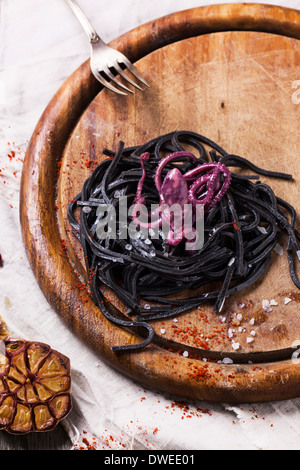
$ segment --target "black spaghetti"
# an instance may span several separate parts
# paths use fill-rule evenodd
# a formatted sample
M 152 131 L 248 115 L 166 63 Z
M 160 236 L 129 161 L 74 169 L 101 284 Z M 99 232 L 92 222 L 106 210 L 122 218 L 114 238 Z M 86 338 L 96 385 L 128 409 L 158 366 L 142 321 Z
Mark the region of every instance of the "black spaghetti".
M 87 273 L 94 273 L 90 278 L 90 286 L 93 299 L 107 319 L 120 326 L 147 330 L 147 338 L 139 344 L 114 347 L 115 351 L 139 349 L 153 342 L 154 332 L 151 322 L 179 315 L 212 301 L 215 314 L 220 314 L 228 297 L 251 286 L 266 273 L 272 260 L 272 252 L 282 235 L 287 234 L 287 253 L 291 277 L 295 285 L 300 289 L 300 283 L 296 271 L 296 262 L 300 259 L 299 232 L 296 227 L 297 217 L 295 209 L 288 203 L 275 195 L 271 187 L 261 182 L 259 175 L 291 181 L 293 175 L 261 169 L 240 156 L 229 154 L 214 142 L 196 133 L 184 131 L 158 137 L 143 145 L 127 148 L 121 142 L 116 152 L 104 149 L 103 154 L 108 157 L 101 163 L 85 183 L 81 192 L 71 202 L 68 209 L 68 218 L 74 233 L 80 242 L 84 252 Z M 200 249 L 187 251 L 183 242 L 187 234 L 174 238 L 174 232 L 165 237 L 161 224 L 162 204 L 171 201 L 205 206 L 204 221 L 204 242 Z M 153 205 L 158 206 L 157 217 L 154 223 L 146 222 L 147 237 L 125 231 L 144 206 L 150 215 Z M 127 308 L 127 315 L 123 315 L 106 300 L 101 286 L 109 287 Z M 125 197 L 135 212 L 120 220 L 116 215 Z M 108 212 L 100 208 L 111 206 L 115 225 L 115 237 L 104 231 L 108 224 Z M 159 236 L 151 237 L 155 227 Z M 229 171 L 229 167 L 239 169 L 236 173 Z M 252 174 L 242 173 L 244 169 L 251 170 Z M 185 146 L 192 149 L 193 153 L 186 150 Z M 80 218 L 75 211 L 80 208 Z M 186 292 L 193 293 L 187 297 Z

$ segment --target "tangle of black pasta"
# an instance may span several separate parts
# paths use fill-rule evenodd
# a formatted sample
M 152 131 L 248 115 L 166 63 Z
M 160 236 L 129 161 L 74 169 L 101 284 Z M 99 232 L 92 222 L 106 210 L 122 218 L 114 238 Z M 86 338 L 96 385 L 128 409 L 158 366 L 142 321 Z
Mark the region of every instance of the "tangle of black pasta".
M 300 234 L 296 228 L 297 216 L 295 209 L 285 201 L 275 195 L 271 187 L 260 182 L 258 175 L 291 181 L 292 175 L 260 169 L 245 158 L 229 154 L 214 142 L 194 132 L 177 131 L 152 140 L 144 145 L 126 148 L 121 141 L 117 152 L 104 149 L 103 153 L 108 157 L 97 168 L 85 183 L 81 192 L 71 202 L 68 209 L 68 218 L 74 233 L 80 242 L 84 251 L 87 273 L 92 273 L 90 285 L 93 299 L 107 319 L 118 325 L 131 328 L 145 328 L 148 334 L 146 340 L 138 344 L 115 347 L 115 351 L 139 349 L 153 342 L 154 332 L 150 322 L 176 316 L 209 302 L 214 302 L 214 310 L 217 314 L 221 312 L 227 297 L 253 285 L 268 269 L 272 259 L 272 252 L 283 233 L 288 235 L 287 252 L 291 277 L 295 285 L 300 289 L 300 282 L 296 274 L 295 261 L 300 258 L 299 238 Z M 197 162 L 183 158 L 181 162 L 170 162 L 163 171 L 163 177 L 171 169 L 178 168 L 184 173 L 201 164 L 212 162 L 222 163 L 228 167 L 249 170 L 255 174 L 248 175 L 232 172 L 232 181 L 228 192 L 205 216 L 205 236 L 203 249 L 187 254 L 182 245 L 169 246 L 164 238 L 154 239 L 130 238 L 124 239 L 107 237 L 103 240 L 97 236 L 99 225 L 107 222 L 107 217 L 96 209 L 105 203 L 115 207 L 116 213 L 122 197 L 128 197 L 129 205 L 134 203 L 138 184 L 142 175 L 140 156 L 148 151 L 150 158 L 145 162 L 146 176 L 143 189 L 147 207 L 160 201 L 153 181 L 156 168 L 164 155 L 185 150 L 185 144 L 197 154 Z M 123 316 L 108 304 L 101 290 L 101 284 L 109 287 L 127 308 L 128 317 Z M 117 231 L 124 229 L 124 221 L 116 220 Z M 179 297 L 184 291 L 195 292 L 188 297 Z M 76 208 L 80 208 L 80 221 L 76 214 Z

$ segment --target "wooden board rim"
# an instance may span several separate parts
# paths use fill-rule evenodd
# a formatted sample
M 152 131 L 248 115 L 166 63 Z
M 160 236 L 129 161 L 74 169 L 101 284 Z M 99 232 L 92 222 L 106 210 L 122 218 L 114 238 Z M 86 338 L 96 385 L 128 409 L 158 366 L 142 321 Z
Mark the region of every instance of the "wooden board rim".
M 56 252 L 60 243 L 55 211 L 50 204 L 45 208 L 45 201 L 53 201 L 55 197 L 57 170 L 57 164 L 60 159 L 69 135 L 76 124 L 82 113 L 101 88 L 90 72 L 88 60 L 63 84 L 47 107 L 38 124 L 30 141 L 26 155 L 21 183 L 20 206 L 20 216 L 23 238 L 29 260 L 39 285 L 50 304 L 77 335 L 94 349 L 111 365 L 121 372 L 148 386 L 187 397 L 213 401 L 242 402 L 252 402 L 276 400 L 300 396 L 300 372 L 290 360 L 273 363 L 262 364 L 253 371 L 253 366 L 247 364 L 230 366 L 211 363 L 205 365 L 215 381 L 200 381 L 187 375 L 179 377 L 175 376 L 171 384 L 166 378 L 167 368 L 163 367 L 158 371 L 151 369 L 151 352 L 163 357 L 168 356 L 168 360 L 173 361 L 174 354 L 154 346 L 137 354 L 119 356 L 111 352 L 109 345 L 105 343 L 104 334 L 88 334 L 85 327 L 90 322 L 95 324 L 95 317 L 99 323 L 97 331 L 105 328 L 106 322 L 89 303 L 88 308 L 81 302 L 79 289 L 74 289 L 67 295 L 63 294 L 67 289 L 62 289 L 74 284 L 75 276 L 66 258 L 57 259 Z M 113 41 L 111 45 L 125 53 L 131 60 L 135 61 L 168 43 L 187 37 L 186 30 L 188 24 L 188 37 L 228 30 L 248 30 L 274 33 L 300 39 L 300 11 L 267 5 L 253 4 L 225 4 L 205 7 L 201 7 L 176 13 L 145 24 Z M 120 344 L 130 342 L 132 335 L 114 326 L 109 326 L 114 332 L 114 337 Z M 81 303 L 80 308 L 72 312 L 69 307 L 76 300 Z M 45 267 L 41 253 L 48 254 L 49 263 Z M 215 370 L 221 368 L 224 372 L 219 380 Z M 195 367 L 202 368 L 205 364 L 195 360 Z M 71 110 L 68 108 L 70 93 L 73 98 Z M 186 361 L 183 357 L 176 355 L 177 362 Z M 267 375 L 271 385 L 266 389 L 265 383 Z M 250 389 L 246 378 L 251 376 L 252 383 Z M 35 207 L 40 209 L 36 214 Z M 57 271 L 61 275 L 58 280 Z

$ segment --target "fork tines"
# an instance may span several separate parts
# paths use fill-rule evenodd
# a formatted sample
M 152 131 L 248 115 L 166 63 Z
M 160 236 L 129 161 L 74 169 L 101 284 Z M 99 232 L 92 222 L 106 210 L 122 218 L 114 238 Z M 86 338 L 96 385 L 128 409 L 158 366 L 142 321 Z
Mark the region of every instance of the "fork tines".
M 108 65 L 97 71 L 96 77 L 102 85 L 108 88 L 118 94 L 127 96 L 128 92 L 134 94 L 134 91 L 129 88 L 119 80 L 116 76 L 118 75 L 123 78 L 123 80 L 131 85 L 138 90 L 143 91 L 143 89 L 124 71 L 127 70 L 138 80 L 147 87 L 149 88 L 150 86 L 133 65 L 128 59 L 127 59 L 122 62 L 115 62 L 110 68 Z M 117 87 L 121 88 L 121 90 L 115 87 L 112 83 L 114 83 Z M 120 91 L 122 90 L 126 92 Z

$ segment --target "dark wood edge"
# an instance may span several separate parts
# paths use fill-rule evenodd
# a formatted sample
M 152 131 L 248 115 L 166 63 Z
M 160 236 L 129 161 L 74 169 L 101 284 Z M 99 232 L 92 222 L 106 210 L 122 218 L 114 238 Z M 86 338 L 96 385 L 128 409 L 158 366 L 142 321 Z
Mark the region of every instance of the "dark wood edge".
M 135 61 L 159 48 L 163 47 L 168 44 L 185 38 L 207 34 L 228 31 L 255 31 L 282 35 L 300 40 L 300 10 L 271 5 L 255 3 L 240 3 L 212 5 L 190 9 L 171 14 L 149 22 L 127 33 L 112 41 L 112 47 L 121 48 L 124 53 L 129 55 L 131 59 Z M 139 38 L 138 42 L 127 40 L 131 34 Z
M 180 378 L 174 374 L 174 380 L 170 384 L 164 376 L 174 358 L 179 364 L 187 359 L 152 345 L 139 353 L 116 355 L 104 341 L 104 334 L 86 338 L 84 323 L 97 323 L 97 329 L 104 332 L 107 323 L 92 303 L 85 304 L 80 299 L 80 289 L 75 288 L 65 294 L 76 279 L 67 258 L 57 256 L 60 239 L 55 209 L 49 204 L 55 200 L 57 179 L 57 166 L 69 137 L 85 109 L 101 89 L 90 72 L 88 60 L 63 84 L 47 107 L 36 127 L 27 150 L 21 183 L 20 206 L 20 217 L 23 239 L 29 260 L 39 285 L 50 304 L 78 337 L 87 342 L 113 367 L 145 385 L 182 396 L 213 401 L 225 400 L 233 403 L 278 400 L 282 398 L 300 397 L 300 370 L 289 360 L 273 364 L 264 364 L 254 370 L 252 365 L 230 366 L 209 363 L 208 367 L 215 379 L 213 384 L 184 374 Z M 188 37 L 229 30 L 247 30 L 268 32 L 300 39 L 300 11 L 267 5 L 253 4 L 225 4 L 213 6 L 196 8 L 164 17 L 141 26 L 113 41 L 110 45 L 122 50 L 133 62 L 167 44 Z M 133 341 L 132 335 L 110 324 L 116 344 Z M 151 369 L 153 348 L 162 365 L 160 372 Z M 79 299 L 80 306 L 76 311 L 70 311 L 70 306 Z M 49 264 L 45 265 L 40 252 L 48 253 Z M 250 391 L 245 379 L 250 375 L 253 381 Z M 189 359 L 196 368 L 204 364 L 200 361 Z M 216 373 L 217 369 L 222 371 L 219 382 Z M 266 381 L 271 385 L 266 389 Z

